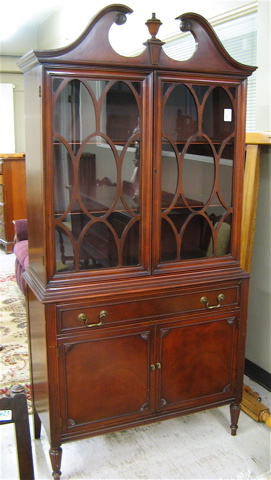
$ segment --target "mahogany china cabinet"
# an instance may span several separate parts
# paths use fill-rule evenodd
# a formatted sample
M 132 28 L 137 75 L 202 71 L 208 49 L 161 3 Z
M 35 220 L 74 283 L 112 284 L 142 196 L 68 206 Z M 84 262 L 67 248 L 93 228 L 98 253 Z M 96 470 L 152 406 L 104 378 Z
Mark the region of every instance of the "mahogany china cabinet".
M 30 52 L 20 60 L 20 67 L 25 73 L 27 149 L 27 188 L 30 266 L 25 275 L 28 286 L 29 331 L 35 419 L 35 434 L 38 439 L 42 421 L 48 434 L 54 479 L 60 478 L 61 442 L 118 430 L 230 403 L 232 435 L 236 433 L 242 392 L 249 275 L 240 268 L 239 251 L 243 172 L 246 93 L 247 78 L 256 68 L 239 64 L 229 56 L 206 20 L 193 12 L 179 16 L 181 31 L 191 32 L 195 39 L 195 52 L 189 60 L 179 61 L 169 58 L 163 50 L 163 43 L 156 36 L 161 23 L 154 15 L 146 23 L 150 36 L 142 53 L 134 57 L 125 57 L 113 51 L 109 39 L 109 31 L 114 22 L 121 27 L 132 10 L 124 5 L 111 5 L 102 10 L 91 22 L 79 39 L 70 46 L 58 50 Z

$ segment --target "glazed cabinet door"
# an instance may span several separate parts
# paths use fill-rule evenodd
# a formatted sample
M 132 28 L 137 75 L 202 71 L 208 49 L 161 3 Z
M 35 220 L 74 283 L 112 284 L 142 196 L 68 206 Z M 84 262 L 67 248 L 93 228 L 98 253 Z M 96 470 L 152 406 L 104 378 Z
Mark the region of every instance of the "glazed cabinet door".
M 148 268 L 151 189 L 141 188 L 141 177 L 149 188 L 151 182 L 150 155 L 146 151 L 150 144 L 151 120 L 151 110 L 145 106 L 149 103 L 150 89 L 148 76 L 132 75 L 120 77 L 109 73 L 75 76 L 74 74 L 63 76 L 52 74 L 48 79 L 52 93 L 51 115 L 53 128 L 52 151 L 54 178 L 54 197 L 52 206 L 54 221 L 54 227 L 55 259 L 52 274 L 68 274 L 72 272 L 90 273 L 95 276 L 103 269 L 121 268 L 126 269 L 136 268 L 140 270 Z
M 233 195 L 233 176 L 238 177 L 241 162 L 236 162 L 237 117 L 236 112 L 237 106 L 238 84 L 225 82 L 218 86 L 212 82 L 187 79 L 180 80 L 175 77 L 157 77 L 156 87 L 160 102 L 155 103 L 157 133 L 155 140 L 155 169 L 154 182 L 156 205 L 154 221 L 159 241 L 155 246 L 154 257 L 154 265 L 164 267 L 188 260 L 201 260 L 236 255 L 236 247 L 233 243 L 235 225 L 232 223 L 240 214 L 241 205 L 238 197 Z M 233 208 L 235 208 L 237 217 L 232 217 Z
M 153 408 L 153 385 L 151 364 L 153 363 L 153 338 L 152 329 L 139 327 L 108 332 L 97 331 L 89 336 L 63 340 L 59 343 L 60 355 L 60 371 L 62 398 L 62 426 L 64 434 L 71 434 L 86 429 L 94 431 L 104 427 L 123 422 L 134 417 L 143 417 L 151 412 Z
M 157 386 L 157 410 L 177 409 L 212 403 L 229 397 L 233 394 L 235 386 L 236 359 L 237 347 L 238 317 L 234 315 L 228 316 L 214 316 L 194 319 L 177 323 L 169 323 L 158 327 L 157 338 L 157 362 L 160 367 L 157 372 L 159 379 Z

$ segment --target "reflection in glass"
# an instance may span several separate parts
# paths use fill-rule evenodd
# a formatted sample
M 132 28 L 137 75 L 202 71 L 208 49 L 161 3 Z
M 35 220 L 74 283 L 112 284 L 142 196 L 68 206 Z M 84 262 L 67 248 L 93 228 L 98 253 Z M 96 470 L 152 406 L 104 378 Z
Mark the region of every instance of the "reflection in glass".
M 116 143 L 122 144 L 128 140 L 138 126 L 139 112 L 137 103 L 134 92 L 131 89 L 125 82 L 119 81 L 114 83 L 108 91 L 105 99 L 106 109 L 106 134 Z
M 134 266 L 139 264 L 139 222 L 135 222 L 129 230 L 127 235 L 125 241 L 123 249 L 123 265 L 126 266 L 134 265 Z
M 210 85 L 196 84 L 190 86 L 180 84 L 164 83 L 162 89 L 165 102 L 163 116 L 161 148 L 161 238 L 160 259 L 161 263 L 202 258 L 221 256 L 230 254 L 233 163 L 234 155 L 234 144 L 232 138 L 235 126 L 234 110 L 235 88 L 219 87 L 214 88 Z
M 194 215 L 191 219 L 187 224 L 184 230 L 182 238 L 181 253 L 181 259 L 198 258 L 205 257 L 207 251 L 210 246 L 210 241 L 212 241 L 211 230 L 208 222 L 204 216 L 200 215 Z
M 220 141 L 226 138 L 233 133 L 235 127 L 234 120 L 234 111 L 232 103 L 230 98 L 228 94 L 223 87 L 216 87 L 209 94 L 204 107 L 203 118 L 203 132 L 209 136 L 212 140 L 216 141 Z
M 197 95 L 198 99 L 201 104 L 206 93 L 209 89 L 210 88 L 209 86 L 201 85 L 193 85 L 193 89 Z
M 233 143 L 231 144 L 227 144 L 222 152 L 219 164 L 218 178 L 219 182 L 219 190 L 221 199 L 226 205 L 231 206 L 232 204 L 232 185 L 233 165 L 234 151 L 234 147 Z
M 70 202 L 70 192 L 68 188 L 71 185 L 73 185 L 74 179 L 74 175 L 73 166 L 70 154 L 65 146 L 61 143 L 56 141 L 54 144 L 54 167 L 55 171 L 54 180 L 55 184 L 54 191 L 54 195 L 55 213 L 64 213 L 68 206 Z
M 185 195 L 187 199 L 192 200 L 192 204 L 199 205 L 199 202 L 202 206 L 207 203 L 212 193 L 214 184 L 215 174 L 215 169 L 213 152 L 211 146 L 205 143 L 205 138 L 200 138 L 198 144 L 190 144 L 184 157 L 182 173 L 182 182 Z
M 54 114 L 54 138 L 55 194 L 54 206 L 55 210 L 56 233 L 55 238 L 56 272 L 91 270 L 136 265 L 140 264 L 140 197 L 139 182 L 141 133 L 139 127 L 139 111 L 141 88 L 141 82 L 126 82 L 88 78 L 79 78 L 68 81 L 56 78 L 53 82 L 53 88 L 56 96 Z
M 161 261 L 163 262 L 176 261 L 177 259 L 177 251 L 176 238 L 172 228 L 168 221 L 164 219 L 162 219 L 161 226 Z
M 163 116 L 163 132 L 167 135 L 175 139 L 176 141 L 185 140 L 197 132 L 197 110 L 194 98 L 190 90 L 184 85 L 175 85 L 173 88 L 167 99 Z
M 71 229 L 71 225 L 70 218 L 68 217 L 63 220 L 62 225 L 56 225 L 56 236 L 55 240 L 58 247 L 56 251 L 56 271 L 60 273 L 67 271 L 74 271 L 75 266 L 74 263 L 74 253 L 72 244 L 69 236 L 69 232 Z
M 85 138 L 96 129 L 95 120 L 95 115 L 93 102 L 90 94 L 85 85 L 79 79 L 74 79 L 67 83 L 58 95 L 54 112 L 54 131 L 66 139 L 66 141 L 72 144 L 74 151 L 78 151 L 78 147 Z
M 116 267 L 118 264 L 118 253 L 116 244 L 113 233 L 106 224 L 102 222 L 96 222 L 88 228 L 82 239 L 80 251 L 80 269 L 82 270 L 88 268 L 103 268 Z
M 138 140 L 136 140 L 126 149 L 122 165 L 122 188 L 125 201 L 128 207 L 135 207 L 139 205 L 140 187 L 140 144 Z
M 171 204 L 175 196 L 178 184 L 178 163 L 175 152 L 172 145 L 167 140 L 163 139 L 162 152 L 161 178 L 162 184 L 162 209 L 167 209 Z

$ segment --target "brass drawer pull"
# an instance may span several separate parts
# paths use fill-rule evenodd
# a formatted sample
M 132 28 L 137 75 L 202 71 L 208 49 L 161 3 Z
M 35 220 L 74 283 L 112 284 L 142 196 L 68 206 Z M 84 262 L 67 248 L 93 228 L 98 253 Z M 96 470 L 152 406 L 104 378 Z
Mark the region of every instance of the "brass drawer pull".
M 102 325 L 102 321 L 108 316 L 108 312 L 106 310 L 102 310 L 99 314 L 98 319 L 99 317 L 99 322 L 95 323 L 87 323 L 90 321 L 84 313 L 80 313 L 78 316 L 78 320 L 84 322 L 85 326 L 90 327 L 88 328 Z
M 212 310 L 212 309 L 216 309 L 220 307 L 221 305 L 221 303 L 225 298 L 224 294 L 219 294 L 217 298 L 217 305 L 210 305 L 208 300 L 206 296 L 201 297 L 200 302 L 206 305 L 206 308 Z

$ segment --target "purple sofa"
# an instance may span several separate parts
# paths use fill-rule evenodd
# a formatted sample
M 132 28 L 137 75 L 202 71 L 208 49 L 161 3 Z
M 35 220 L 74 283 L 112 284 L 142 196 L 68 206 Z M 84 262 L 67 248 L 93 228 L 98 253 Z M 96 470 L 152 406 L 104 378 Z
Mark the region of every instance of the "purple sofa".
M 14 221 L 15 229 L 15 243 L 13 251 L 16 257 L 15 262 L 15 272 L 16 280 L 22 292 L 25 293 L 26 284 L 23 275 L 24 271 L 28 268 L 29 263 L 28 248 L 28 225 L 26 219 L 22 219 Z

